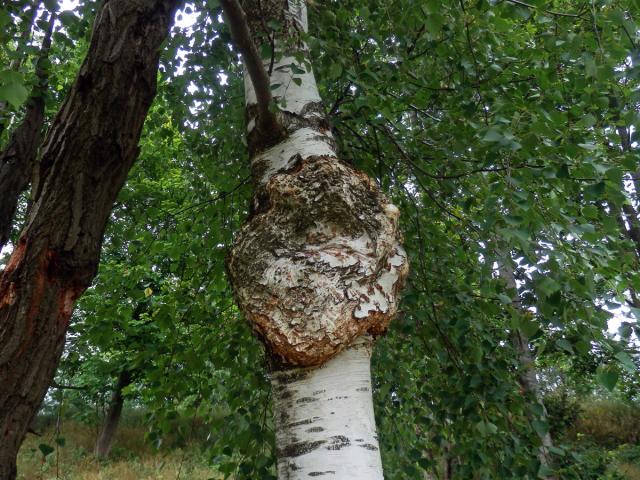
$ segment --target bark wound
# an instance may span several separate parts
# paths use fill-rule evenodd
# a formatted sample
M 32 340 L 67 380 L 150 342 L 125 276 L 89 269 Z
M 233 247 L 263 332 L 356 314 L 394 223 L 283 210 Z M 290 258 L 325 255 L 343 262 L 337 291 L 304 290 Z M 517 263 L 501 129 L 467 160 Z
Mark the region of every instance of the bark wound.
M 266 210 L 254 215 L 239 233 L 230 255 L 228 265 L 238 304 L 271 353 L 287 365 L 310 366 L 322 364 L 351 344 L 354 339 L 365 333 L 379 335 L 384 332 L 397 310 L 398 293 L 408 270 L 406 254 L 400 244 L 401 237 L 398 225 L 399 210 L 388 201 L 369 177 L 332 157 L 314 156 L 298 160 L 291 168 L 272 175 L 265 183 L 261 195 L 268 199 Z

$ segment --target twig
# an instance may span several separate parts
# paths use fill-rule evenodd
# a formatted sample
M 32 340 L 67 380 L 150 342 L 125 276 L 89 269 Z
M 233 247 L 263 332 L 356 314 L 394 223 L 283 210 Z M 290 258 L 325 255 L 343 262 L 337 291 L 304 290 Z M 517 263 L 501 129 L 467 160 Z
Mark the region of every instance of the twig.
M 270 78 L 265 68 L 260 55 L 252 38 L 246 15 L 238 0 L 221 0 L 220 3 L 229 22 L 229 29 L 234 42 L 242 56 L 256 94 L 258 112 L 257 125 L 262 134 L 267 133 L 281 137 L 285 133 L 274 113 L 270 108 L 273 100 L 271 93 Z
M 550 15 L 568 17 L 576 18 L 580 18 L 582 15 L 560 12 L 552 11 L 543 9 L 542 11 Z M 507 2 L 528 8 L 537 10 L 539 8 L 533 5 L 532 5 L 520 0 L 507 0 Z
M 50 385 L 50 386 L 55 388 L 58 389 L 80 390 L 86 390 L 87 387 L 85 386 L 62 385 L 61 385 L 54 380 Z

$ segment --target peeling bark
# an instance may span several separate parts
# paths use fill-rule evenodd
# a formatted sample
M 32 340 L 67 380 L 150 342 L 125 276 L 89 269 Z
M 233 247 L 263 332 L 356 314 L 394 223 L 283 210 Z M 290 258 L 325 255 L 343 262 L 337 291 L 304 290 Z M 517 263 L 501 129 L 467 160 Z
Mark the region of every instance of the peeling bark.
M 397 310 L 398 293 L 408 270 L 407 256 L 402 247 L 398 223 L 399 211 L 382 194 L 373 180 L 338 159 L 334 141 L 324 114 L 312 71 L 295 59 L 296 54 L 308 52 L 298 35 L 307 28 L 306 7 L 303 1 L 247 1 L 244 5 L 255 43 L 265 42 L 273 32 L 262 31 L 271 20 L 285 26 L 273 43 L 282 59 L 274 63 L 271 78 L 274 98 L 279 102 L 278 118 L 287 133 L 286 138 L 272 146 L 255 126 L 259 123 L 256 97 L 251 78 L 245 75 L 246 106 L 249 144 L 255 188 L 253 216 L 238 234 L 229 256 L 227 266 L 238 304 L 274 359 L 283 365 L 296 366 L 320 365 L 350 345 L 355 338 L 366 333 L 378 335 L 384 332 Z M 268 59 L 264 66 L 272 66 Z M 304 68 L 304 74 L 295 74 Z
M 52 379 L 63 348 L 65 335 L 75 300 L 89 285 L 96 272 L 104 229 L 113 203 L 138 153 L 138 141 L 146 114 L 155 94 L 160 45 L 166 37 L 176 4 L 176 0 L 106 0 L 97 13 L 89 51 L 70 93 L 53 121 L 43 144 L 39 183 L 35 202 L 19 241 L 0 279 L 0 430 L 0 478 L 12 480 L 16 475 L 15 460 L 19 447 Z

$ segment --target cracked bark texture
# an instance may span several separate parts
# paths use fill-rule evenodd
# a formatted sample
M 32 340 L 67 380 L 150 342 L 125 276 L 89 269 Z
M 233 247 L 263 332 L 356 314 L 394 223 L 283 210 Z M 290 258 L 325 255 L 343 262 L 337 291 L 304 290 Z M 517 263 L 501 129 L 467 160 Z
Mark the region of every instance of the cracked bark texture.
M 144 120 L 156 91 L 156 78 L 161 44 L 167 35 L 177 0 L 108 0 L 102 3 L 95 20 L 90 47 L 72 89 L 55 117 L 43 143 L 36 199 L 18 243 L 0 277 L 0 428 L 0 476 L 1 480 L 14 479 L 16 475 L 15 459 L 20 445 L 53 377 L 64 343 L 65 335 L 75 300 L 88 287 L 96 272 L 104 229 L 113 203 L 138 153 L 138 142 Z
M 398 309 L 398 295 L 408 271 L 407 256 L 401 245 L 398 209 L 389 202 L 367 175 L 340 161 L 311 68 L 296 58 L 309 56 L 301 35 L 307 28 L 306 3 L 296 0 L 244 0 L 243 5 L 250 32 L 259 52 L 265 44 L 275 50 L 271 59 L 264 59 L 264 69 L 269 73 L 276 117 L 284 134 L 264 131 L 260 114 L 265 105 L 257 105 L 265 92 L 256 92 L 249 74 L 245 73 L 247 136 L 255 191 L 250 219 L 237 234 L 226 264 L 238 306 L 266 347 L 272 369 L 279 478 L 291 480 L 313 478 L 382 480 L 383 476 L 373 413 L 369 365 L 374 337 L 383 333 Z M 276 32 L 267 25 L 282 25 Z

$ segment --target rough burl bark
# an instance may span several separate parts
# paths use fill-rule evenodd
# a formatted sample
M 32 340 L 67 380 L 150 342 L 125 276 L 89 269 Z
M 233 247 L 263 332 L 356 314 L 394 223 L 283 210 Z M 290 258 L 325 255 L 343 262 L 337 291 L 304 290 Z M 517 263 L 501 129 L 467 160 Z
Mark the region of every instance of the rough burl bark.
M 63 348 L 65 335 L 75 300 L 89 285 L 96 272 L 104 228 L 114 201 L 138 153 L 138 141 L 146 114 L 156 92 L 156 78 L 161 44 L 167 35 L 177 0 L 106 0 L 97 13 L 89 51 L 70 93 L 53 121 L 43 144 L 37 200 L 32 208 L 25 227 L 0 280 L 0 479 L 5 480 L 16 477 L 15 460 L 19 447 L 52 379 Z
M 228 269 L 238 305 L 266 346 L 272 359 L 284 366 L 319 366 L 346 348 L 358 337 L 366 333 L 378 335 L 384 332 L 397 309 L 398 293 L 408 269 L 407 257 L 401 246 L 401 236 L 398 224 L 399 212 L 385 197 L 371 178 L 339 160 L 312 71 L 297 59 L 308 54 L 300 34 L 307 30 L 306 6 L 302 0 L 246 0 L 243 4 L 253 39 L 260 51 L 263 44 L 276 46 L 273 59 L 265 59 L 264 66 L 271 75 L 271 90 L 278 107 L 276 116 L 287 134 L 273 146 L 273 135 L 260 130 L 258 98 L 250 78 L 245 77 L 248 136 L 255 190 L 253 215 L 237 236 L 228 259 Z M 266 25 L 282 25 L 279 31 L 271 31 Z

